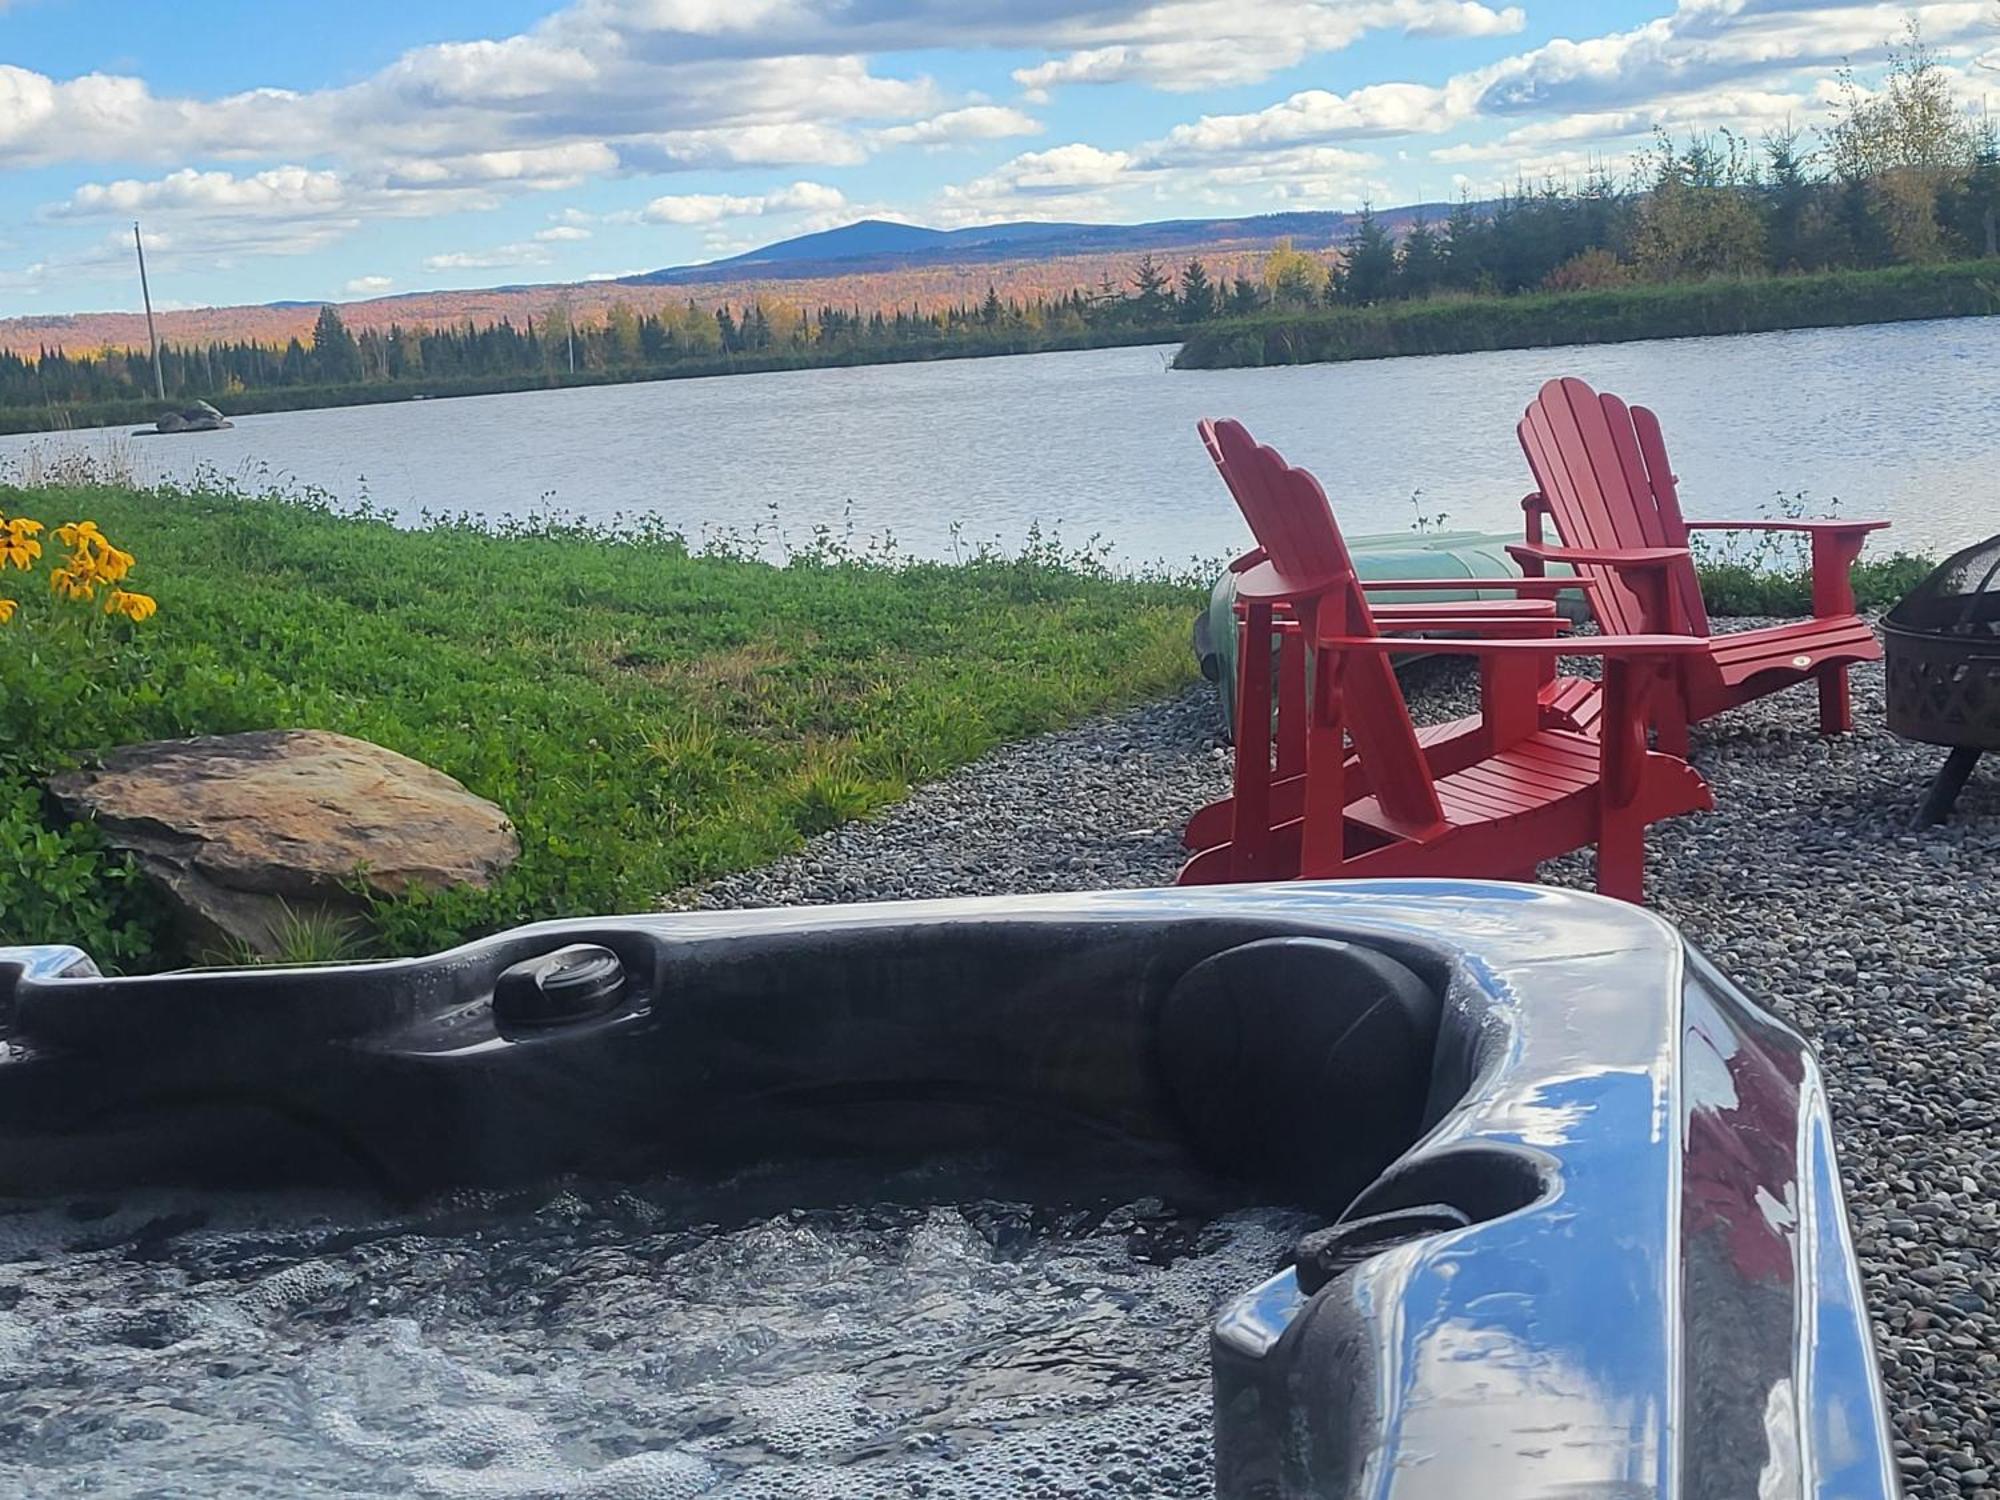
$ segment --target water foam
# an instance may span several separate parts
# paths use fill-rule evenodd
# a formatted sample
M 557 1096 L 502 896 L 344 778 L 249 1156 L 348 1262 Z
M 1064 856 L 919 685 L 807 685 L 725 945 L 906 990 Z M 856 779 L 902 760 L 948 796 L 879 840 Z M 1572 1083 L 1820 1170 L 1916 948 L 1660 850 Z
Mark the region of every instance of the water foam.
M 347 1199 L 135 1197 L 118 1202 L 0 1209 L 0 1492 L 23 1495 L 302 1497 L 423 1495 L 463 1500 L 813 1500 L 817 1497 L 1201 1496 L 1210 1490 L 1206 1324 L 1220 1300 L 1266 1276 L 1310 1220 L 1275 1208 L 1217 1212 L 1213 1200 L 991 1196 L 993 1181 L 938 1167 L 893 1177 L 813 1171 L 811 1202 L 872 1206 L 788 1207 L 809 1194 L 798 1172 L 760 1171 L 723 1185 L 569 1186 L 528 1195 L 460 1194 L 400 1215 Z

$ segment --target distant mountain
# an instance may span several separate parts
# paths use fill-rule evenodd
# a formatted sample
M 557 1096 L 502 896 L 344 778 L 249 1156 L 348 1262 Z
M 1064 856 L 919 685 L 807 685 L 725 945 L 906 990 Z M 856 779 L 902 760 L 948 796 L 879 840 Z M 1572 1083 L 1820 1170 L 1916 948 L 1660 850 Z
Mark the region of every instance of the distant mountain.
M 763 279 L 804 279 L 930 266 L 1045 260 L 1222 245 L 1266 245 L 1290 238 L 1302 248 L 1324 248 L 1339 242 L 1351 229 L 1358 215 L 1341 212 L 1291 212 L 1230 219 L 1185 219 L 1129 224 L 1013 222 L 948 231 L 871 219 L 785 240 L 718 261 L 668 268 L 622 278 L 621 285 L 652 286 L 737 281 L 751 275 Z M 1387 210 L 1377 216 L 1396 233 L 1421 213 L 1437 221 L 1449 213 L 1449 204 L 1424 204 Z

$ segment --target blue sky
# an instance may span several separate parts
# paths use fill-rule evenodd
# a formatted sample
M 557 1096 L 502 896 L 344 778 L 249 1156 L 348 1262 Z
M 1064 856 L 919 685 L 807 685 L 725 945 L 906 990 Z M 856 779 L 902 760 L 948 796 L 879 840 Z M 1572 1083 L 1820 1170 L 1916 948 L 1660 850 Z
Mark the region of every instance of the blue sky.
M 382 292 L 598 278 L 707 258 L 869 215 L 947 226 L 1011 219 L 1121 220 L 1380 205 L 1489 192 L 1518 176 L 1624 164 L 1656 128 L 1730 127 L 1751 135 L 1822 122 L 1842 62 L 1868 72 L 1913 15 L 1973 106 L 2000 80 L 2000 0 L 1059 0 L 289 0 L 208 0 L 194 12 L 130 0 L 0 0 L 0 316 L 134 307 L 129 224 L 144 221 L 158 300 L 168 306 L 365 296 Z

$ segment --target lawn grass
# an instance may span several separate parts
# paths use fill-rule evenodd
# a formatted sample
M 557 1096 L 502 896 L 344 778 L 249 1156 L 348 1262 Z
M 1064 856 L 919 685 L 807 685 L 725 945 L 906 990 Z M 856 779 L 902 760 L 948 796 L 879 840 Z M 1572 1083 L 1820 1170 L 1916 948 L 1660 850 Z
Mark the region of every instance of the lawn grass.
M 163 932 L 157 910 L 88 829 L 62 830 L 35 787 L 40 778 L 129 741 L 266 728 L 315 727 L 363 737 L 437 767 L 501 806 L 518 826 L 524 854 L 494 890 L 394 901 L 377 910 L 378 951 L 418 952 L 524 919 L 646 909 L 677 888 L 764 861 L 1004 742 L 1174 689 L 1193 675 L 1188 625 L 1201 591 L 1182 580 L 1126 580 L 1044 543 L 1014 558 L 894 567 L 821 548 L 781 568 L 740 556 L 690 556 L 677 540 L 552 526 L 500 535 L 453 523 L 407 531 L 310 503 L 209 492 L 80 487 L 0 491 L 0 510 L 57 524 L 87 516 L 139 561 L 128 585 L 158 597 L 159 615 L 142 625 L 102 621 L 93 646 L 59 640 L 32 620 L 24 587 L 22 615 L 0 630 L 0 941 L 79 941 L 127 967 L 151 962 Z

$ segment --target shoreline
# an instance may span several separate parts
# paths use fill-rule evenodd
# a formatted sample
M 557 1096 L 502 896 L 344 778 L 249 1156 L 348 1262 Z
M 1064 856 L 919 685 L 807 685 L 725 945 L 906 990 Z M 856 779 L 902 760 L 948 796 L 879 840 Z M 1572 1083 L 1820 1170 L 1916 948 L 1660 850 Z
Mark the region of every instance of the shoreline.
M 1217 370 L 1755 334 L 1816 328 L 1855 327 L 2000 315 L 2000 259 L 1930 266 L 1614 287 L 1599 290 L 1379 303 L 1363 308 L 1311 309 L 1198 326 L 1172 362 L 1175 370 Z
M 1050 334 L 1023 327 L 972 343 L 949 340 L 718 356 L 657 365 L 324 386 L 276 386 L 225 394 L 190 392 L 225 404 L 235 416 L 693 379 L 1179 344 L 1170 369 L 1200 371 L 1699 338 L 2000 315 L 2000 258 L 1925 266 L 1621 286 L 1597 290 L 1430 298 L 1353 308 L 1313 308 L 1150 328 L 1110 328 Z M 49 407 L 0 407 L 0 436 L 74 432 L 148 425 L 161 404 L 136 399 Z

